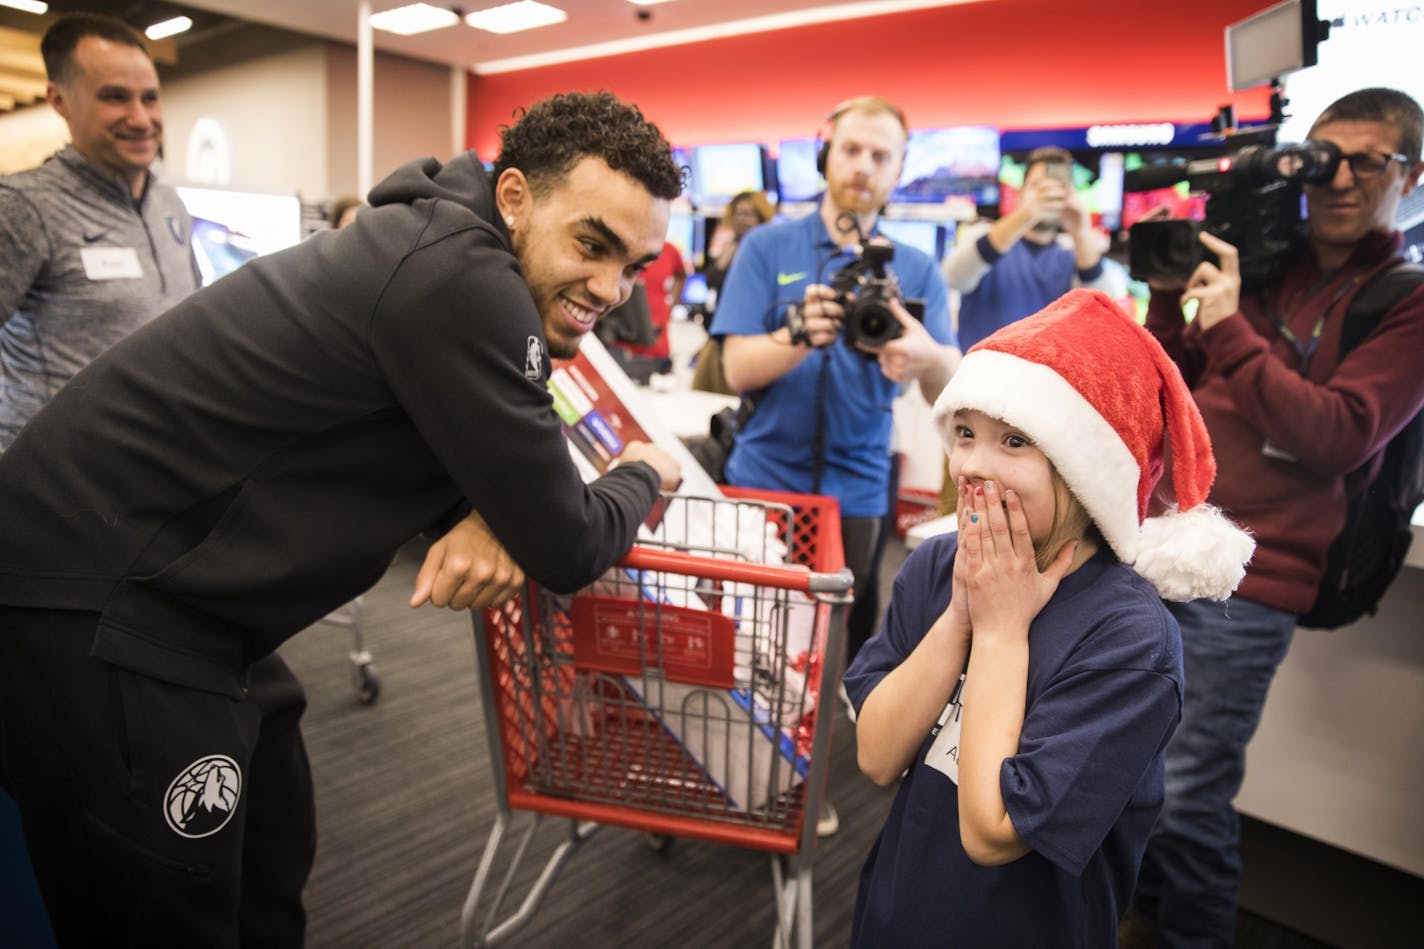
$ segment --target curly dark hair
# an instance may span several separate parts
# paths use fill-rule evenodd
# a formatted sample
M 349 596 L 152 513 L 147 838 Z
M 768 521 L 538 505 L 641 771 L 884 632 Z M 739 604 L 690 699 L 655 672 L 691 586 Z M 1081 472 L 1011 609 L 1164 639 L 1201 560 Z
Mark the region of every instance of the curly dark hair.
M 609 92 L 592 93 L 560 93 L 530 106 L 514 124 L 501 129 L 501 149 L 492 174 L 496 179 L 508 168 L 516 168 L 523 172 L 535 193 L 546 194 L 582 157 L 601 157 L 610 167 L 635 179 L 655 197 L 672 201 L 682 193 L 687 171 L 674 163 L 670 145 L 656 126 L 646 120 L 637 107 L 620 101 Z

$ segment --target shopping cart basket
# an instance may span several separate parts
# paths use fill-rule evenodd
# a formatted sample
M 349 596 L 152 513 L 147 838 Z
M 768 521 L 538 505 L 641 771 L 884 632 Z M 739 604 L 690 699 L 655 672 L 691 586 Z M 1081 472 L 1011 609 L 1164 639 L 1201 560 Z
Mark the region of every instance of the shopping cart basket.
M 838 508 L 832 498 L 727 489 L 727 499 L 667 498 L 663 529 L 682 518 L 682 530 L 662 530 L 663 545 L 640 542 L 603 580 L 574 597 L 557 597 L 530 583 L 520 599 L 476 617 L 485 719 L 499 809 L 462 912 L 463 945 L 496 947 L 533 916 L 568 859 L 602 824 L 634 829 L 665 839 L 694 838 L 770 852 L 776 915 L 775 943 L 810 948 L 812 935 L 811 861 L 829 753 L 831 714 L 817 714 L 821 697 L 835 694 L 852 576 L 843 566 Z M 496 920 L 528 844 L 545 815 L 570 819 L 569 836 L 554 851 L 515 912 Z M 514 809 L 531 813 L 494 896 L 482 906 Z

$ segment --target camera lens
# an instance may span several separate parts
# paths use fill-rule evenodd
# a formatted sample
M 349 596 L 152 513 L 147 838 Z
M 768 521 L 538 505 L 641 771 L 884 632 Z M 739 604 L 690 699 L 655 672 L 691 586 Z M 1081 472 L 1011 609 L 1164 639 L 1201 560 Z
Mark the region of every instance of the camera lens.
M 889 341 L 897 335 L 898 323 L 891 312 L 880 302 L 868 302 L 856 307 L 852 316 L 853 325 L 852 336 L 858 341 L 866 345 L 877 346 Z

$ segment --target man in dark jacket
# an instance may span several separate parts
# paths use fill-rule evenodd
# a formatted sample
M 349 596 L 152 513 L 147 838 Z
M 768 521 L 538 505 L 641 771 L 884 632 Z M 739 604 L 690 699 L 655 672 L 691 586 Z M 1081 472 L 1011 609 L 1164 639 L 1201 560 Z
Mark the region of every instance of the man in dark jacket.
M 371 192 L 370 206 L 353 225 L 251 263 L 184 301 L 92 362 L 30 422 L 0 464 L 0 785 L 17 799 L 33 864 L 61 945 L 298 946 L 304 938 L 301 893 L 315 848 L 312 789 L 298 725 L 304 696 L 274 649 L 294 633 L 372 585 L 401 544 L 419 532 L 454 528 L 433 547 L 411 601 L 477 607 L 507 600 L 526 574 L 555 591 L 572 591 L 596 578 L 629 547 L 660 491 L 677 483 L 677 464 L 650 444 L 631 444 L 614 470 L 585 486 L 572 462 L 546 387 L 550 356 L 570 357 L 598 318 L 625 300 L 641 269 L 658 256 L 682 177 L 660 132 L 635 109 L 605 94 L 556 96 L 533 107 L 505 133 L 493 177 L 473 155 L 408 163 Z

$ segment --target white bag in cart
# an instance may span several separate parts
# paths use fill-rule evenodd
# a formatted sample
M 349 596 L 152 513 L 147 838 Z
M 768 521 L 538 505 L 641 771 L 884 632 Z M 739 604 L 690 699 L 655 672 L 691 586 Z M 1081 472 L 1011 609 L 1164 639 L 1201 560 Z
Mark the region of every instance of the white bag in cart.
M 809 761 L 797 749 L 797 730 L 816 701 L 807 692 L 806 657 L 811 649 L 817 604 L 803 594 L 738 583 L 713 586 L 696 578 L 655 572 L 635 576 L 618 567 L 586 592 L 638 599 L 720 613 L 733 621 L 733 687 L 713 688 L 622 670 L 624 681 L 723 791 L 732 807 L 749 811 L 763 807 L 804 780 Z M 760 505 L 722 499 L 721 491 L 676 437 L 668 433 L 645 404 L 646 398 L 593 336 L 586 336 L 579 352 L 583 359 L 556 372 L 550 382 L 571 437 L 571 453 L 588 480 L 598 475 L 595 460 L 619 447 L 616 430 L 637 430 L 682 462 L 684 478 L 677 495 L 668 499 L 655 525 L 641 527 L 639 544 L 746 563 L 784 565 L 788 548 Z M 657 622 L 646 622 L 652 629 L 615 631 L 621 639 L 657 631 Z M 575 642 L 596 643 L 600 632 L 587 632 Z M 621 671 L 593 659 L 589 667 L 606 671 Z M 600 438 L 602 450 L 591 455 L 587 444 Z M 577 665 L 590 658 L 575 651 Z
M 718 693 L 674 683 L 664 683 L 663 721 L 739 810 L 751 811 L 764 807 L 805 779 L 810 760 L 798 750 L 798 728 L 815 707 L 815 696 L 807 694 L 804 657 L 809 654 L 816 612 L 815 602 L 795 592 L 789 601 L 776 606 L 764 599 L 754 601 L 753 616 L 742 616 L 737 632 L 736 667 L 737 688 Z M 696 715 L 707 708 L 702 720 Z M 803 657 L 800 667 L 793 660 Z

